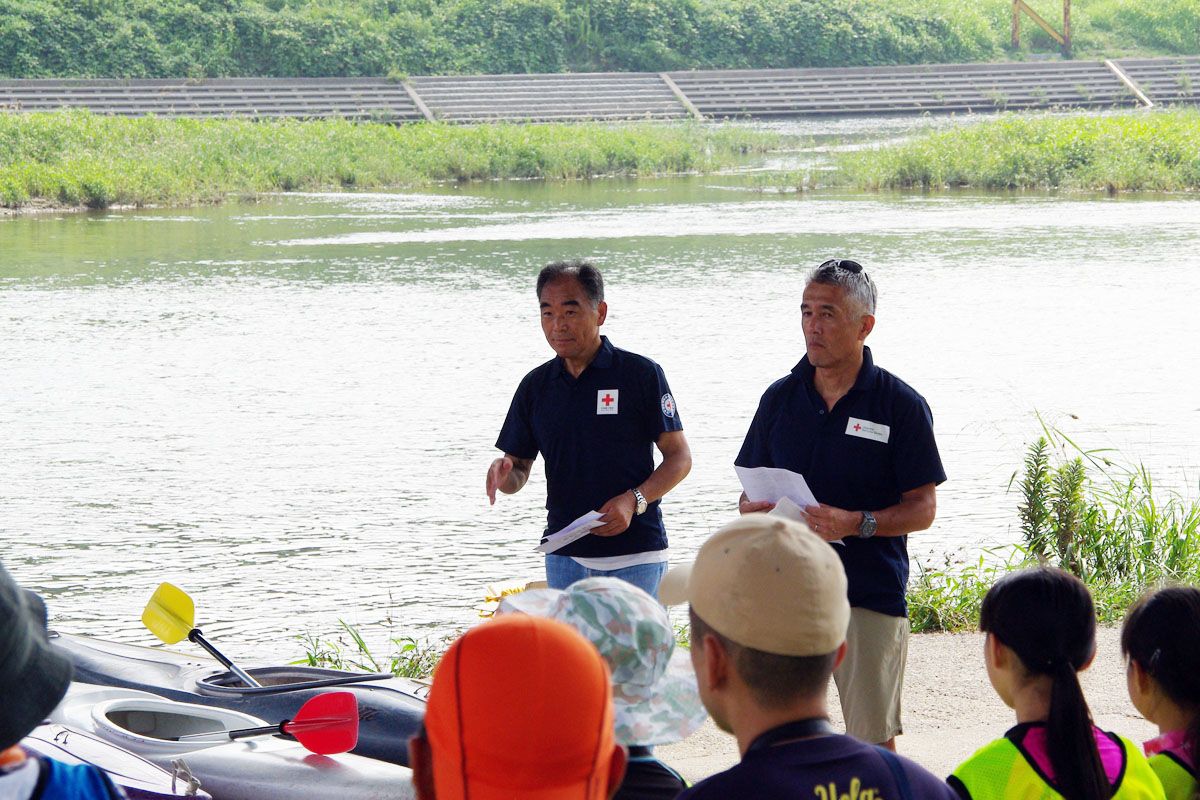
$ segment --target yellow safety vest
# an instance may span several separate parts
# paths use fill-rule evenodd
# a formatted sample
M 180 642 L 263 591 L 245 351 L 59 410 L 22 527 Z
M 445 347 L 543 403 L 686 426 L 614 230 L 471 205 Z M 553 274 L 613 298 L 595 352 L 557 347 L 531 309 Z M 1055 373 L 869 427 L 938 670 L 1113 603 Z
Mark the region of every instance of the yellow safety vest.
M 1167 800 L 1195 800 L 1200 790 L 1198 785 L 1197 778 L 1177 756 L 1169 752 L 1163 752 L 1154 755 L 1149 758 L 1150 765 L 1162 783 Z
M 1062 796 L 1050 783 L 1015 743 L 1006 737 L 989 743 L 956 769 L 950 780 L 952 784 L 957 783 L 968 792 L 972 800 L 1062 800 Z M 1121 737 L 1116 737 L 1122 746 L 1124 766 L 1112 800 L 1165 800 L 1162 784 L 1146 759 L 1132 743 Z

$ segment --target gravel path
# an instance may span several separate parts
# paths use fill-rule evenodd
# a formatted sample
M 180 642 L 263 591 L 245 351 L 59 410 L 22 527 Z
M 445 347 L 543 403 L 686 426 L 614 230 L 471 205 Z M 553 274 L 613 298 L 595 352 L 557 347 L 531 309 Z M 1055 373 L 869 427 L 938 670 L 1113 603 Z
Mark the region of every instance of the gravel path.
M 898 750 L 940 776 L 948 775 L 955 767 L 988 742 L 1002 735 L 1016 721 L 1011 710 L 1005 707 L 988 682 L 983 661 L 983 634 L 923 634 L 911 636 L 903 697 L 905 734 L 898 738 Z M 1119 650 L 1119 628 L 1104 628 L 1099 631 L 1097 655 L 1091 668 L 1082 674 L 1082 685 L 1096 723 L 1103 729 L 1115 731 L 1137 743 L 1157 735 L 1157 729 L 1138 715 L 1127 695 L 1124 667 Z M 710 720 L 696 733 L 681 743 L 655 748 L 659 757 L 682 773 L 691 783 L 735 764 L 739 756 L 734 738 L 717 730 Z M 835 691 L 832 687 L 829 698 L 831 718 L 836 727 L 843 724 Z

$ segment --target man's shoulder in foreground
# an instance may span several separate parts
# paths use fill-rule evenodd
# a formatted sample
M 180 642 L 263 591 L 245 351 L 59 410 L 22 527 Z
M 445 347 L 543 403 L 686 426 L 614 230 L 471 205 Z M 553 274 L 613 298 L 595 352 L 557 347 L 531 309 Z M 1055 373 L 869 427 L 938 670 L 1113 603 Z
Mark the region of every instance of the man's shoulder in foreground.
M 838 735 L 798 741 L 751 751 L 735 766 L 702 781 L 679 795 L 679 800 L 705 800 L 721 798 L 761 798 L 765 800 L 798 798 L 821 800 L 850 797 L 860 800 L 899 800 L 903 795 L 898 791 L 896 778 L 886 756 L 879 749 L 847 736 Z M 902 770 L 914 800 L 957 800 L 957 796 L 945 782 L 909 759 L 895 755 L 895 765 Z

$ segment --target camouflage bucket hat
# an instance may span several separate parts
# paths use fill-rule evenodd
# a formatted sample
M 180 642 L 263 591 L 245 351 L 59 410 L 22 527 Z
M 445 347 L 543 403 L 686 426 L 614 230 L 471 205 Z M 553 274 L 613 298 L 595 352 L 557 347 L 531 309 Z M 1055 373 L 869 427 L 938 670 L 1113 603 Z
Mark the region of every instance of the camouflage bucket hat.
M 615 578 L 598 577 L 581 580 L 564 590 L 537 589 L 504 596 L 496 614 L 519 613 L 559 620 L 574 627 L 597 648 L 612 672 L 616 742 L 629 746 L 645 746 L 678 742 L 700 727 L 707 715 L 698 695 L 696 679 L 687 651 L 676 647 L 674 632 L 665 608 L 642 589 Z

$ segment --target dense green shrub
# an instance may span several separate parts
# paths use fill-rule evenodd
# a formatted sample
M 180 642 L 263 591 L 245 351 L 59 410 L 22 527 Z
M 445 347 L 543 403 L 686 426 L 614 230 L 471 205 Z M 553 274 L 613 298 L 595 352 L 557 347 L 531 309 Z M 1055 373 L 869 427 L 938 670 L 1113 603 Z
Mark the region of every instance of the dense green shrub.
M 1003 0 L 170 0 L 0 0 L 0 77 L 80 77 L 377 76 L 426 74 L 847 66 L 994 60 L 1015 55 L 1007 52 L 1011 3 Z M 1074 0 L 1075 51 L 1187 53 L 1200 53 L 1200 20 L 1192 0 Z M 1024 26 L 1023 47 L 1054 47 L 1028 20 Z M 1057 20 L 1057 0 L 1030 0 L 1048 19 Z

